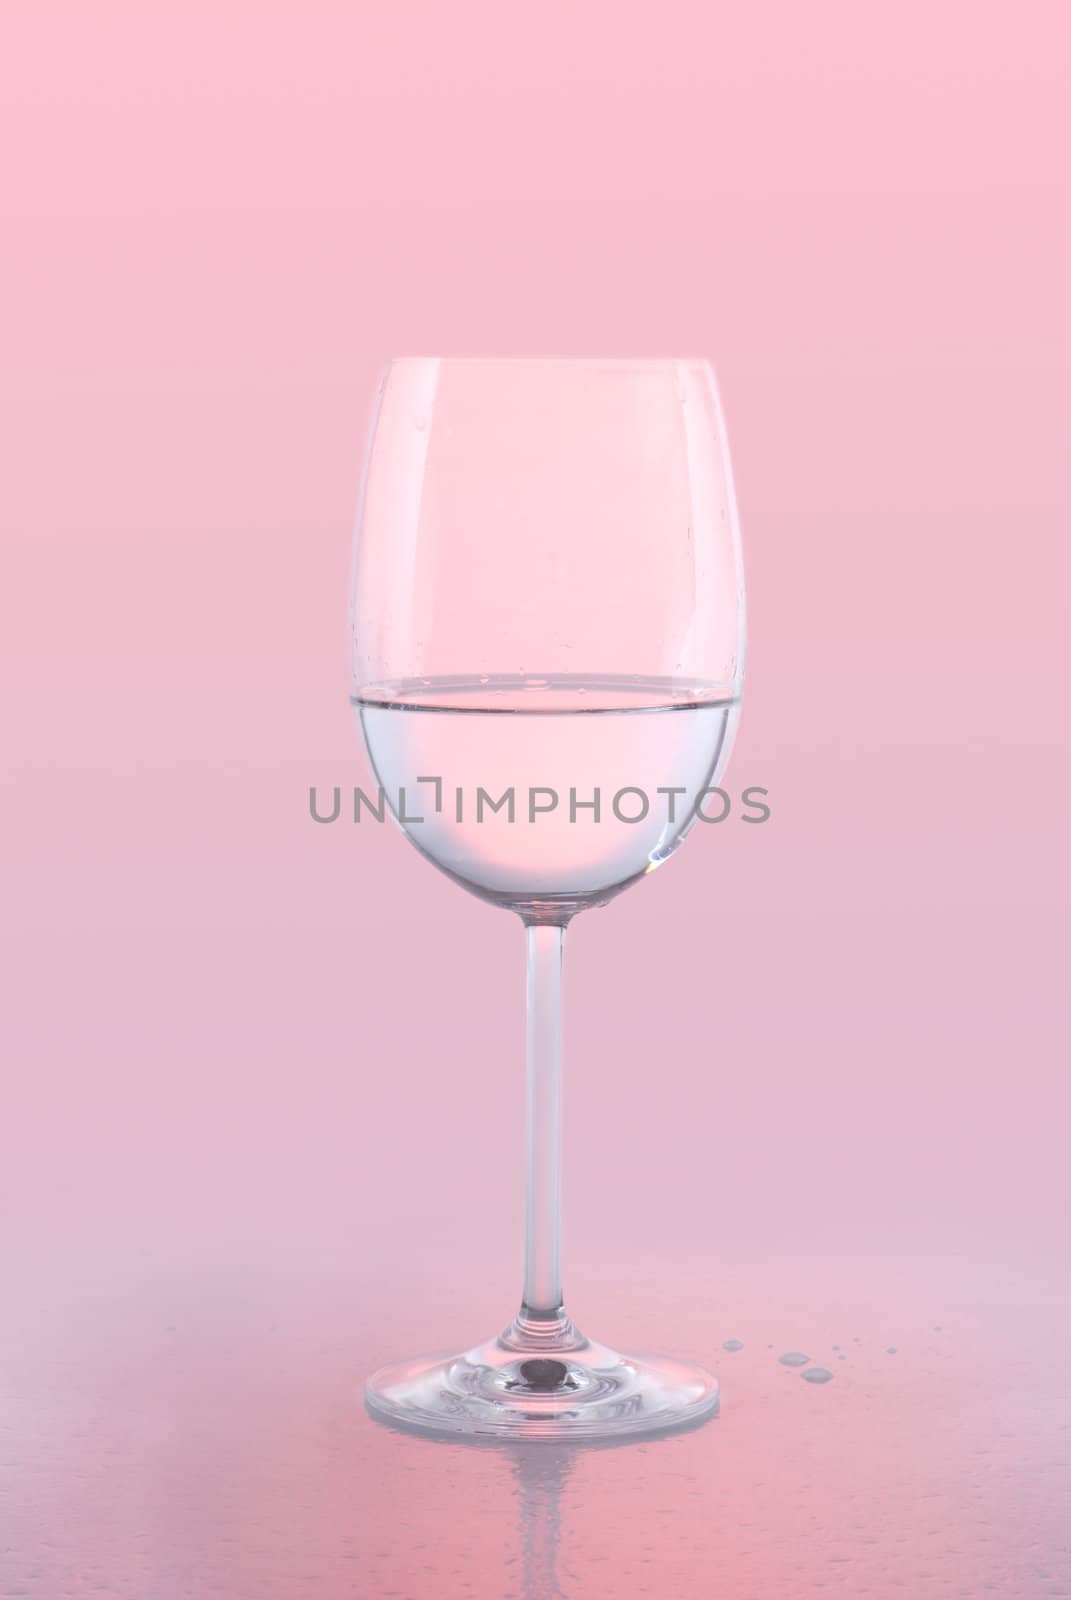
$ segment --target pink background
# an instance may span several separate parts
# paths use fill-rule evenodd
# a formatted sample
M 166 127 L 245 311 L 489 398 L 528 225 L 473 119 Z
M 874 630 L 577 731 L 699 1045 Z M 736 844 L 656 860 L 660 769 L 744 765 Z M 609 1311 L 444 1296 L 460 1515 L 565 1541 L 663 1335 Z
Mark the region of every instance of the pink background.
M 361 781 L 364 769 L 346 698 L 345 603 L 352 521 L 367 417 L 380 359 L 392 353 L 709 353 L 717 364 L 733 447 L 749 581 L 750 679 L 729 784 L 769 787 L 772 823 L 706 831 L 657 877 L 573 928 L 568 961 L 566 1270 L 575 1314 L 599 1336 L 717 1358 L 722 1337 L 746 1339 L 720 1423 L 672 1446 L 699 1486 L 695 1552 L 620 1553 L 645 1511 L 678 1504 L 674 1474 L 651 1487 L 620 1453 L 580 1461 L 566 1513 L 563 1594 L 699 1593 L 808 1595 L 846 1549 L 857 1593 L 978 1594 L 980 1564 L 1007 1597 L 1071 1593 L 1055 1508 L 1067 1499 L 1068 1199 L 1065 1011 L 1067 708 L 1057 651 L 1066 629 L 1069 212 L 1066 14 L 1061 7 L 370 4 L 6 4 L 4 325 L 5 1055 L 2 1167 L 13 1589 L 52 1599 L 75 1574 L 96 1574 L 114 1598 L 225 1594 L 506 1594 L 509 1538 L 477 1509 L 513 1492 L 487 1465 L 469 1497 L 423 1482 L 427 1527 L 397 1510 L 432 1448 L 376 1433 L 352 1408 L 357 1380 L 380 1360 L 485 1335 L 512 1312 L 520 1268 L 521 929 L 439 878 L 393 831 L 309 822 L 307 787 Z M 808 1393 L 757 1353 L 839 1337 L 897 1345 L 899 1366 Z M 776 1479 L 794 1440 L 803 1482 L 868 1486 L 882 1524 L 793 1501 Z M 839 1445 L 775 1410 L 785 1385 L 842 1429 Z M 922 1348 L 932 1322 L 960 1330 L 956 1382 Z M 929 1480 L 941 1508 L 921 1568 L 911 1520 Z M 993 1503 L 973 1491 L 980 1452 L 992 1466 Z

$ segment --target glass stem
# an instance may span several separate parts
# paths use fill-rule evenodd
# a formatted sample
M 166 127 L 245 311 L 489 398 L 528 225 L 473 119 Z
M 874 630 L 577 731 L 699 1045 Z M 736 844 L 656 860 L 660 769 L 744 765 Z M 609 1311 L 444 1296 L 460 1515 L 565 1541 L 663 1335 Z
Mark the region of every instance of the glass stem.
M 562 1309 L 561 1252 L 561 1008 L 564 925 L 529 922 L 526 926 L 527 952 L 527 1139 L 526 1162 L 526 1238 L 524 1295 L 518 1324 L 536 1339 L 558 1337 L 570 1327 Z

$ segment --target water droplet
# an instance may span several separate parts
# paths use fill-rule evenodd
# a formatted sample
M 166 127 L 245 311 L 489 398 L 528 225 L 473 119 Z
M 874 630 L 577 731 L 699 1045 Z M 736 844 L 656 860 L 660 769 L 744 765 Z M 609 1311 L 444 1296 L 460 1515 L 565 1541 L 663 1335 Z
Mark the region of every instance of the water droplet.
M 816 1366 L 808 1368 L 799 1375 L 803 1380 L 813 1384 L 823 1384 L 833 1379 L 833 1373 L 826 1368 Z
M 943 1328 L 942 1325 L 935 1325 L 933 1331 L 937 1333 L 943 1332 Z
M 897 1352 L 897 1347 L 886 1347 L 886 1353 L 894 1356 Z
M 722 1347 L 726 1352 L 734 1353 L 744 1348 L 743 1342 L 737 1339 L 730 1339 L 723 1342 Z
M 837 1358 L 840 1362 L 846 1360 L 846 1356 L 842 1353 L 838 1354 Z
M 841 1348 L 839 1344 L 832 1344 L 832 1348 L 835 1352 L 840 1350 Z
M 807 1365 L 811 1359 L 809 1355 L 796 1351 L 790 1351 L 780 1355 L 778 1359 L 781 1364 L 790 1367 L 801 1367 Z

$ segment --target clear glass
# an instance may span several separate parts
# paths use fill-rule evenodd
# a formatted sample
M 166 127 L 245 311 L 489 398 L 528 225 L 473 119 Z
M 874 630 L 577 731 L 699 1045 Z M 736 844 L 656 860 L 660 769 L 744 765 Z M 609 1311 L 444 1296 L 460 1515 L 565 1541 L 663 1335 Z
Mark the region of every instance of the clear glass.
M 663 1358 L 623 1356 L 583 1336 L 564 1311 L 560 1235 L 561 1106 L 560 1021 L 563 940 L 572 916 L 607 901 L 666 861 L 698 819 L 718 816 L 713 790 L 729 755 L 743 681 L 744 609 L 739 537 L 727 444 L 713 372 L 705 360 L 407 358 L 390 362 L 380 386 L 360 506 L 351 603 L 351 693 L 386 804 L 416 847 L 441 870 L 482 899 L 521 915 L 527 938 L 527 1112 L 525 1272 L 520 1309 L 503 1334 L 460 1354 L 412 1360 L 374 1374 L 366 1390 L 374 1415 L 424 1432 L 518 1439 L 613 1439 L 685 1426 L 717 1411 L 718 1383 L 705 1371 Z

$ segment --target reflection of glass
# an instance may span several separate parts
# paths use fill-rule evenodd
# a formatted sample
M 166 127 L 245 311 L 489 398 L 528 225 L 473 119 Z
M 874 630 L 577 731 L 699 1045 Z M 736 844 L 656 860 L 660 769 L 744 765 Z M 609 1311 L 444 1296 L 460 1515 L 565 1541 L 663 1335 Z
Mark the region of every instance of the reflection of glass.
M 602 904 L 662 863 L 678 847 L 727 760 L 743 678 L 743 589 L 729 460 L 712 372 L 703 360 L 403 360 L 392 363 L 382 384 L 362 500 L 352 604 L 352 692 L 370 757 L 395 815 L 417 848 L 457 882 L 492 903 L 520 913 L 528 945 L 528 1119 L 526 1268 L 521 1311 L 500 1337 L 453 1358 L 418 1360 L 378 1372 L 367 1388 L 372 1412 L 418 1429 L 515 1438 L 609 1438 L 663 1430 L 708 1416 L 717 1406 L 717 1384 L 702 1370 L 659 1359 L 626 1358 L 583 1337 L 564 1311 L 560 1269 L 560 984 L 564 930 L 577 911 Z
M 534 1448 L 526 1446 L 514 1447 L 514 1468 L 518 1492 L 523 1588 L 523 1600 L 566 1600 L 559 1578 L 558 1563 L 560 1545 L 562 1493 L 576 1455 L 569 1445 Z

